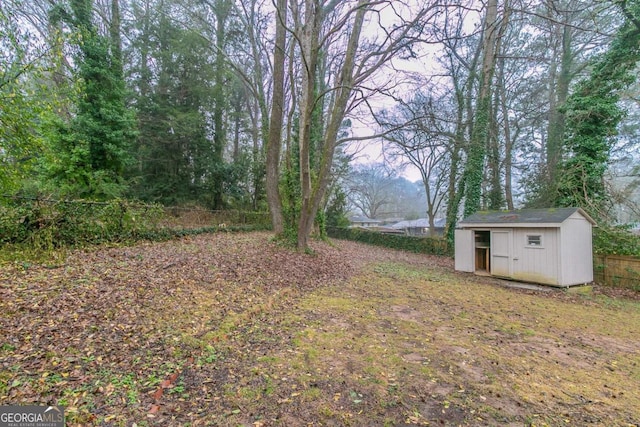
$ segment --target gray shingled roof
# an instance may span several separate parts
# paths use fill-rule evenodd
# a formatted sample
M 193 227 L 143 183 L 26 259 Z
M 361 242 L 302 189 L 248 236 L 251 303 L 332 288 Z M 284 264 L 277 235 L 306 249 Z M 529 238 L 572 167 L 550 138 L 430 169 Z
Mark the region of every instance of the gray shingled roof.
M 528 209 L 505 211 L 479 211 L 469 216 L 459 223 L 459 225 L 490 224 L 557 224 L 561 223 L 575 213 L 578 212 L 595 225 L 595 223 L 581 208 L 571 208 Z

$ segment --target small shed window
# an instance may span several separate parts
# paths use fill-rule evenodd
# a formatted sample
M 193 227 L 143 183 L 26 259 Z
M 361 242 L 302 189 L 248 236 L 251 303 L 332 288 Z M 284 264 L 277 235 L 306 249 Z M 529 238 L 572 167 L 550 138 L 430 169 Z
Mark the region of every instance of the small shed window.
M 534 247 L 541 247 L 542 245 L 542 236 L 538 234 L 539 235 L 527 235 L 527 246 Z

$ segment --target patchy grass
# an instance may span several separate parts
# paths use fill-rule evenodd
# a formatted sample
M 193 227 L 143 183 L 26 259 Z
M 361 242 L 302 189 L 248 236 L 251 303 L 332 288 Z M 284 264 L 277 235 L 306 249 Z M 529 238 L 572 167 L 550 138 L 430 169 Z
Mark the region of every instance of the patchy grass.
M 57 268 L 36 265 L 6 264 L 0 273 L 0 404 L 64 404 L 67 408 L 67 425 L 152 426 L 289 426 L 293 425 L 382 426 L 415 425 L 477 426 L 636 425 L 640 419 L 640 304 L 637 298 L 612 297 L 602 287 L 585 294 L 560 291 L 540 292 L 503 287 L 492 279 L 453 273 L 450 259 L 408 254 L 341 241 L 315 244 L 313 256 L 294 253 L 271 242 L 268 233 L 228 234 L 187 237 L 178 241 L 73 253 Z
M 442 424 L 449 425 L 633 425 L 640 417 L 639 373 L 640 347 L 637 338 L 640 328 L 640 304 L 627 301 L 612 305 L 607 298 L 604 303 L 567 298 L 564 294 L 549 296 L 507 289 L 430 268 L 385 263 L 377 264 L 345 285 L 323 288 L 303 298 L 295 310 L 287 312 L 289 323 L 295 315 L 299 322 L 289 346 L 279 352 L 276 359 L 288 362 L 262 366 L 267 375 L 288 378 L 298 389 L 314 391 L 315 400 L 305 402 L 305 422 L 326 424 L 339 419 L 339 424 L 356 425 Z M 292 391 L 290 400 L 299 395 Z

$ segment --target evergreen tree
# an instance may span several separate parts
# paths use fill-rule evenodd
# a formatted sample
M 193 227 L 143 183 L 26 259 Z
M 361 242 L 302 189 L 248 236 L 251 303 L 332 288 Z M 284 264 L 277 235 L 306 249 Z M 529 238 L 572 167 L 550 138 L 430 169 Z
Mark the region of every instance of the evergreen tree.
M 126 187 L 123 177 L 124 170 L 130 160 L 129 154 L 130 146 L 135 136 L 134 116 L 125 104 L 126 94 L 120 50 L 116 44 L 112 28 L 111 38 L 101 35 L 93 21 L 93 0 L 72 0 L 70 12 L 58 6 L 52 12 L 53 21 L 62 21 L 71 26 L 76 33 L 77 51 L 74 59 L 77 66 L 75 72 L 79 82 L 79 94 L 76 104 L 76 113 L 69 123 L 58 121 L 54 142 L 53 159 L 49 165 L 49 172 L 63 191 L 75 196 L 101 198 L 115 197 L 123 194 Z
M 209 60 L 210 52 L 207 40 L 200 35 L 201 28 L 181 24 L 171 18 L 170 11 L 171 4 L 155 5 L 155 11 L 147 1 L 145 7 L 134 11 L 135 15 L 141 17 L 136 21 L 138 38 L 133 40 L 131 56 L 140 60 L 131 68 L 136 96 L 134 102 L 138 111 L 139 136 L 135 145 L 136 164 L 130 173 L 135 184 L 131 190 L 134 195 L 143 199 L 171 205 L 195 202 L 207 205 L 212 203 L 210 183 L 214 171 L 212 166 L 213 148 L 208 129 L 207 112 L 212 99 L 212 68 Z
M 579 82 L 567 101 L 564 111 L 566 115 L 565 156 L 562 168 L 564 172 L 557 184 L 557 190 L 553 201 L 555 206 L 583 206 L 589 208 L 595 214 L 601 208 L 607 197 L 604 181 L 604 174 L 608 166 L 612 145 L 620 122 L 625 114 L 619 103 L 619 92 L 633 83 L 636 78 L 634 71 L 640 58 L 640 26 L 638 22 L 640 2 L 636 1 L 624 2 L 616 2 L 621 7 L 626 19 L 625 23 L 618 31 L 609 49 L 595 63 L 589 77 Z

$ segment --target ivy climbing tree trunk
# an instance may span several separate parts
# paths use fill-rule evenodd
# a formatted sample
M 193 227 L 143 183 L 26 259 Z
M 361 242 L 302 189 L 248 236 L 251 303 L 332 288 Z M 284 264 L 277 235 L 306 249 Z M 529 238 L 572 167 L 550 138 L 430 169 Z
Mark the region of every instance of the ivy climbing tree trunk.
M 497 44 L 499 39 L 499 31 L 498 8 L 497 0 L 489 0 L 487 4 L 486 13 L 484 21 L 482 49 L 483 55 L 478 98 L 464 173 L 462 178 L 464 182 L 464 197 L 465 201 L 463 215 L 468 216 L 480 209 L 481 205 L 482 185 L 487 143 L 490 125 L 491 103 L 491 85 L 496 65 Z
M 453 245 L 454 237 L 454 232 L 461 200 L 462 192 L 456 191 L 459 177 L 458 173 L 461 165 L 461 153 L 465 140 L 464 103 L 463 91 L 454 79 L 454 84 L 457 103 L 456 128 L 450 155 L 451 157 L 449 176 L 448 195 L 448 201 L 446 215 L 446 227 L 445 234 L 448 241 Z
M 481 46 L 477 45 L 468 61 L 460 61 L 458 55 L 457 37 L 451 37 L 452 43 L 447 45 L 448 70 L 451 74 L 455 97 L 456 113 L 456 121 L 455 132 L 451 152 L 451 166 L 449 180 L 449 191 L 446 218 L 446 238 L 453 246 L 454 240 L 454 233 L 465 189 L 463 153 L 468 150 L 468 137 L 471 129 L 473 113 L 473 93 L 477 74 L 477 70 L 481 55 Z M 459 23 L 457 29 L 452 33 L 456 36 L 461 33 L 461 27 Z
M 486 197 L 489 210 L 498 210 L 503 208 L 504 202 L 502 179 L 502 173 L 501 140 L 499 134 L 498 121 L 496 115 L 500 108 L 499 87 L 499 83 L 497 83 L 492 95 L 493 97 L 491 112 L 489 116 L 487 142 L 488 149 L 487 162 L 488 188 Z M 499 81 L 499 77 L 495 80 Z

